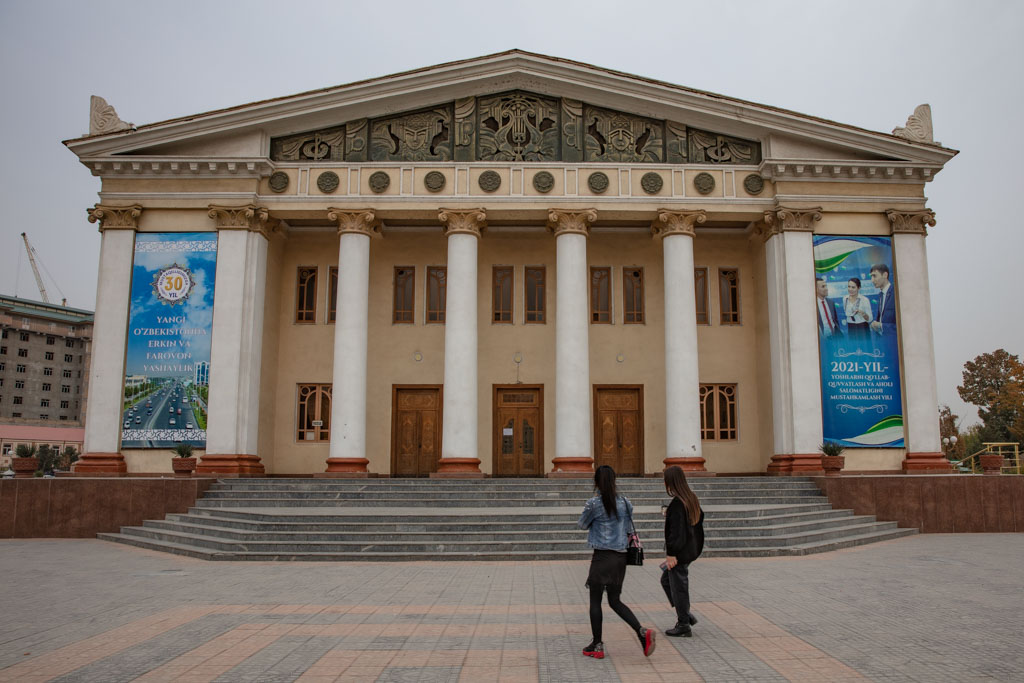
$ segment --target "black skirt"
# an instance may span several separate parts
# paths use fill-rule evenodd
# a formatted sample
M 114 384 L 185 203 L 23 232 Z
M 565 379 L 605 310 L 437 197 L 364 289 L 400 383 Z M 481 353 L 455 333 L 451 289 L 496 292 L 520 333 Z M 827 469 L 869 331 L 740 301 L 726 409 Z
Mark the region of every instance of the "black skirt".
M 625 576 L 627 555 L 625 551 L 620 552 L 611 550 L 595 549 L 592 559 L 586 586 L 591 589 L 600 587 L 615 590 L 621 590 Z

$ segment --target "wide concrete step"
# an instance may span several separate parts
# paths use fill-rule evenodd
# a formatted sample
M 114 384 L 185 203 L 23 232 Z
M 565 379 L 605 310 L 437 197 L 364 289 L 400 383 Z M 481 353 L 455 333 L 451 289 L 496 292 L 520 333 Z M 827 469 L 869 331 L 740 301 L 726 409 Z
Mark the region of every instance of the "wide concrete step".
M 218 507 L 250 508 L 255 507 L 342 507 L 346 504 L 363 507 L 392 507 L 400 505 L 415 507 L 485 507 L 490 506 L 502 508 L 545 506 L 564 506 L 568 503 L 583 507 L 584 499 L 574 501 L 561 498 L 520 498 L 460 497 L 396 499 L 390 497 L 360 498 L 320 497 L 315 498 L 275 497 L 204 497 L 196 502 L 197 507 L 213 508 Z M 827 497 L 810 495 L 788 496 L 760 496 L 704 497 L 701 505 L 770 505 L 793 504 L 805 502 L 827 502 Z M 668 502 L 666 498 L 638 498 L 630 498 L 634 506 L 659 506 Z
M 891 528 L 880 531 L 875 531 L 820 541 L 778 547 L 766 546 L 734 547 L 720 547 L 709 552 L 706 548 L 702 557 L 759 557 L 782 556 L 800 556 L 836 550 L 900 538 L 918 533 L 918 529 L 910 528 Z
M 208 498 L 240 498 L 244 497 L 263 498 L 333 498 L 341 500 L 355 500 L 385 497 L 396 500 L 414 500 L 426 497 L 437 498 L 441 496 L 478 499 L 503 498 L 585 500 L 592 497 L 592 491 L 586 490 L 540 489 L 469 489 L 457 491 L 431 488 L 413 489 L 382 490 L 378 488 L 360 489 L 297 487 L 293 489 L 280 489 L 269 487 L 225 487 L 210 489 L 203 495 Z M 820 490 L 813 485 L 799 488 L 731 488 L 721 487 L 697 494 L 700 499 L 708 498 L 770 496 L 809 496 L 821 495 Z M 663 488 L 639 491 L 619 491 L 631 500 L 657 498 L 670 500 Z
M 418 480 L 411 482 L 400 480 L 364 480 L 304 479 L 295 480 L 222 480 L 211 485 L 210 490 L 274 490 L 287 491 L 310 490 L 353 491 L 441 491 L 462 492 L 485 491 L 566 491 L 593 494 L 593 485 L 589 482 L 579 484 L 565 483 L 561 480 L 513 480 L 501 482 L 493 480 Z M 773 478 L 758 481 L 740 481 L 721 479 L 708 484 L 691 484 L 691 488 L 697 493 L 722 489 L 761 490 L 770 489 L 817 489 L 811 481 L 792 481 Z M 659 480 L 640 480 L 619 484 L 618 491 L 626 493 L 644 491 L 665 493 L 664 484 Z

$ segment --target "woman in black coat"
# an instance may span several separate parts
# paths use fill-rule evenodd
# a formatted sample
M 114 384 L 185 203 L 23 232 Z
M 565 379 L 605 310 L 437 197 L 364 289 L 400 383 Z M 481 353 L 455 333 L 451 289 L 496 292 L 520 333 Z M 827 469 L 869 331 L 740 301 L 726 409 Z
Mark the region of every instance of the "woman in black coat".
M 676 637 L 692 637 L 691 627 L 698 621 L 690 612 L 688 573 L 689 564 L 699 556 L 703 548 L 704 540 L 703 521 L 704 515 L 697 497 L 688 485 L 683 469 L 675 465 L 665 469 L 664 476 L 667 493 L 673 498 L 666 511 L 665 526 L 665 539 L 666 555 L 661 582 L 670 603 L 676 610 L 677 620 L 674 628 L 667 630 L 666 635 Z

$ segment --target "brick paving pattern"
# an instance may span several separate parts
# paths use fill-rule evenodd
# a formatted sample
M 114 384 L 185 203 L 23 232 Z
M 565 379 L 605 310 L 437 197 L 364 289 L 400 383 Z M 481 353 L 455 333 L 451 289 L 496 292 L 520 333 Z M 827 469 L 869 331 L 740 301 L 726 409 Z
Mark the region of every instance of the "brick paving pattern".
M 1024 534 L 921 535 L 842 551 L 797 558 L 702 559 L 691 567 L 693 610 L 700 620 L 691 639 L 659 638 L 655 654 L 645 659 L 634 635 L 609 609 L 605 609 L 606 660 L 585 659 L 579 652 L 590 640 L 585 587 L 587 562 L 301 563 L 208 562 L 91 540 L 16 540 L 0 542 L 0 570 L 5 578 L 0 619 L 0 681 L 146 682 L 517 681 L 1011 681 L 1024 679 L 1024 640 L 1018 624 L 1024 605 L 1019 569 L 1024 563 Z M 656 560 L 629 570 L 623 597 L 643 623 L 663 631 L 675 621 L 659 586 Z

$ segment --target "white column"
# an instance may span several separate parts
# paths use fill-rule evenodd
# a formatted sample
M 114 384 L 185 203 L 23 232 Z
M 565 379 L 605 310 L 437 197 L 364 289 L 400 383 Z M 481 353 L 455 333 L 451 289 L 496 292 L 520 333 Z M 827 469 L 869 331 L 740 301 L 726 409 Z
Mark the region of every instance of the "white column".
M 217 220 L 218 244 L 210 361 L 206 451 L 197 468 L 199 473 L 248 475 L 264 473 L 258 453 L 259 394 L 262 359 L 262 346 L 268 241 L 263 229 L 268 217 L 267 210 L 251 207 L 211 207 L 209 215 Z
M 447 288 L 446 292 L 442 451 L 437 474 L 441 476 L 460 475 L 475 475 L 479 474 L 478 443 L 478 339 L 477 310 L 478 242 L 481 230 L 485 225 L 486 215 L 482 210 L 464 211 L 441 210 L 438 218 L 446 225 L 447 243 Z
M 89 383 L 89 405 L 86 413 L 83 458 L 72 468 L 77 472 L 118 474 L 126 472 L 127 468 L 120 450 L 121 422 L 125 355 L 134 249 L 135 230 L 142 207 L 117 208 L 98 205 L 88 213 L 90 222 L 100 221 L 102 233 Z
M 706 471 L 701 449 L 699 383 L 693 245 L 695 223 L 702 223 L 707 219 L 704 211 L 675 212 L 661 211 L 652 229 L 653 235 L 662 237 L 664 265 L 666 424 L 666 451 L 665 466 L 679 465 L 687 472 Z
M 338 291 L 337 296 L 338 307 L 335 324 L 334 356 L 330 431 L 330 448 L 326 472 L 331 473 L 361 474 L 367 472 L 366 443 L 366 410 L 367 388 L 369 268 L 371 235 L 379 234 L 377 221 L 372 211 L 343 211 L 331 209 L 328 216 L 339 223 Z
M 935 225 L 934 213 L 929 210 L 914 212 L 886 212 L 893 226 L 893 247 L 896 278 L 894 282 L 898 315 L 898 329 L 901 336 L 906 449 L 907 453 L 903 465 L 904 472 L 912 473 L 950 471 L 950 465 L 942 452 L 940 431 L 937 416 L 938 402 L 929 282 L 925 238 L 926 225 Z
M 771 233 L 765 246 L 774 433 L 774 454 L 767 470 L 772 474 L 803 474 L 821 472 L 819 447 L 823 439 L 819 356 L 815 316 L 815 282 L 813 254 L 812 224 L 822 217 L 819 209 L 803 211 L 780 209 L 765 215 Z
M 581 211 L 553 210 L 549 212 L 549 225 L 556 235 L 556 382 L 555 429 L 556 443 L 553 473 L 584 473 L 593 471 L 593 457 L 589 368 L 589 338 L 587 240 L 590 225 L 597 217 L 596 211 L 592 209 Z

